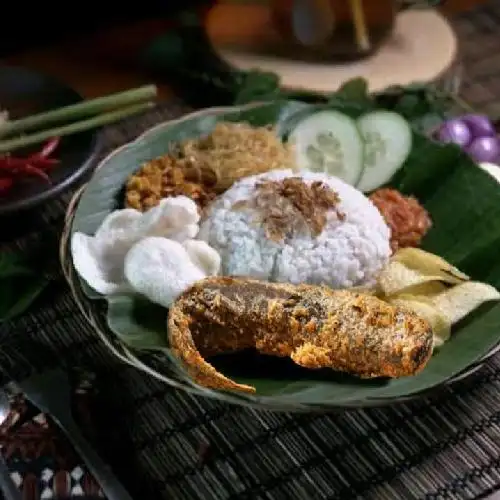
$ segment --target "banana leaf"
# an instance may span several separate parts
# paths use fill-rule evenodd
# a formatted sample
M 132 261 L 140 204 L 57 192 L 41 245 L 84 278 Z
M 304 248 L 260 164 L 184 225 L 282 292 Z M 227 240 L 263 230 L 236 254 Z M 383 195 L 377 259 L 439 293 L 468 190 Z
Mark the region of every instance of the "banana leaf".
M 257 389 L 257 395 L 235 394 L 199 389 L 200 394 L 209 395 L 225 400 L 262 405 L 338 407 L 367 404 L 393 398 L 403 398 L 439 385 L 448 380 L 482 358 L 500 340 L 500 303 L 490 303 L 483 306 L 454 327 L 452 338 L 436 353 L 422 372 L 415 376 L 392 380 L 363 380 L 330 371 L 309 371 L 296 366 L 290 361 L 243 353 L 221 357 L 213 362 L 225 373 L 241 383 L 254 385 Z M 437 144 L 418 132 L 416 127 L 413 148 L 404 166 L 390 182 L 390 186 L 417 197 L 431 214 L 433 227 L 424 240 L 423 248 L 444 258 L 473 278 L 500 288 L 500 263 L 498 251 L 500 247 L 500 186 L 456 146 Z M 284 138 L 297 117 L 317 108 L 305 103 L 282 100 L 239 107 L 211 109 L 189 115 L 177 121 L 161 124 L 105 159 L 85 190 L 76 209 L 72 230 L 93 234 L 106 216 L 115 209 L 121 207 L 125 181 L 142 163 L 167 152 L 171 143 L 209 133 L 218 121 L 244 121 L 259 126 L 273 124 Z M 139 351 L 157 350 L 166 364 L 179 370 L 179 379 L 186 380 L 186 375 L 169 351 L 166 327 L 167 311 L 136 298 L 123 296 L 109 299 L 107 335 L 118 337 L 132 349 Z M 338 100 L 325 105 L 353 115 L 360 114 L 359 103 Z M 102 298 L 82 283 L 85 292 L 90 299 Z

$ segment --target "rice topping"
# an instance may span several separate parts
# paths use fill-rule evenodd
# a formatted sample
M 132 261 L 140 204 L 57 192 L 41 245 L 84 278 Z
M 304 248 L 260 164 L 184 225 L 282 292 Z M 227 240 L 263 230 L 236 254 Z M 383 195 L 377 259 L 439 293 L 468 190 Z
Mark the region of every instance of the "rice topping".
M 274 180 L 261 181 L 256 184 L 256 193 L 252 200 L 244 200 L 233 205 L 233 209 L 242 209 L 250 206 L 260 213 L 259 222 L 263 225 L 266 237 L 274 241 L 282 241 L 287 235 L 299 230 L 309 230 L 314 238 L 320 234 L 326 224 L 328 211 L 334 208 L 340 201 L 338 195 L 325 184 L 319 181 L 315 181 L 308 185 L 299 177 L 289 177 L 278 181 Z M 344 214 L 338 212 L 339 218 L 343 218 Z

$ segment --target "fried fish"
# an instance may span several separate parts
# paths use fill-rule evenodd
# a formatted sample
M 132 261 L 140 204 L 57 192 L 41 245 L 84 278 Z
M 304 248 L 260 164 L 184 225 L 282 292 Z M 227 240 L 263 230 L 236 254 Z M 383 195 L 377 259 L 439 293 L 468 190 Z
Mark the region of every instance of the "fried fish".
M 296 364 L 310 369 L 327 368 L 356 375 L 363 378 L 388 377 L 394 378 L 413 375 L 422 370 L 431 356 L 433 338 L 430 324 L 411 311 L 392 306 L 373 296 L 346 290 L 338 291 L 318 286 L 271 283 L 247 279 L 224 277 L 209 277 L 197 283 L 180 296 L 170 309 L 168 321 L 170 345 L 176 356 L 182 361 L 193 380 L 208 388 L 256 392 L 254 387 L 235 382 L 216 370 L 205 358 L 216 354 L 234 352 L 253 347 L 262 354 L 291 358 Z

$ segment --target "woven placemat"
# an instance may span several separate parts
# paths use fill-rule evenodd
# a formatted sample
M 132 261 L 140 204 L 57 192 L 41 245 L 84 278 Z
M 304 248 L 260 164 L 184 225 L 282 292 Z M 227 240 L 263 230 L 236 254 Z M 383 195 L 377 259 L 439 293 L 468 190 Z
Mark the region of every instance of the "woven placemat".
M 480 498 L 500 488 L 500 356 L 495 357 L 471 378 L 431 398 L 385 408 L 326 415 L 296 415 L 258 411 L 194 397 L 169 388 L 129 367 L 117 365 L 79 314 L 57 267 L 57 241 L 69 195 L 49 205 L 34 218 L 16 219 L 15 226 L 2 228 L 10 237 L 16 229 L 24 234 L 15 243 L 27 251 L 54 256 L 52 290 L 24 317 L 0 326 L 0 366 L 18 378 L 63 360 L 71 365 L 82 365 L 99 372 L 102 401 L 113 409 L 114 419 L 108 426 L 110 439 L 128 451 L 108 455 L 121 479 L 137 499 L 317 499 L 352 498 L 401 499 Z M 457 18 L 454 23 L 460 37 L 464 72 L 463 97 L 479 110 L 500 116 L 500 56 L 496 52 L 500 27 L 500 1 L 495 1 L 471 14 Z M 171 102 L 143 116 L 109 128 L 105 133 L 106 152 L 131 139 L 153 124 L 188 111 L 180 102 Z

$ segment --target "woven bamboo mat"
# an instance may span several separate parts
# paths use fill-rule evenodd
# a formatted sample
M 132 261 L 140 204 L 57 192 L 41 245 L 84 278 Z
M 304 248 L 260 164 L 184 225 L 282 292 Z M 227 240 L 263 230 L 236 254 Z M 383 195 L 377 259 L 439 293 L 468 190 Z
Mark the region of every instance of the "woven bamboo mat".
M 131 368 L 116 365 L 76 309 L 54 260 L 51 264 L 56 278 L 51 293 L 27 315 L 15 321 L 0 326 L 0 365 L 19 377 L 64 360 L 70 365 L 82 365 L 99 372 L 102 403 L 113 409 L 114 420 L 107 427 L 110 441 L 124 450 L 110 455 L 118 474 L 137 499 L 317 499 L 352 498 L 401 499 L 482 498 L 500 488 L 500 357 L 493 358 L 479 373 L 432 398 L 385 408 L 328 415 L 296 415 L 258 411 L 194 397 L 168 388 Z M 460 37 L 464 78 L 462 96 L 478 109 L 500 117 L 500 56 L 494 49 L 500 48 L 500 4 L 498 0 L 471 14 L 455 19 L 454 24 Z M 33 219 L 15 221 L 16 228 L 22 227 L 23 234 L 15 243 L 29 252 L 55 255 L 68 196 L 49 205 Z M 187 111 L 181 102 L 171 102 L 141 117 L 110 128 L 105 132 L 105 149 L 109 151 L 161 120 L 177 116 Z

